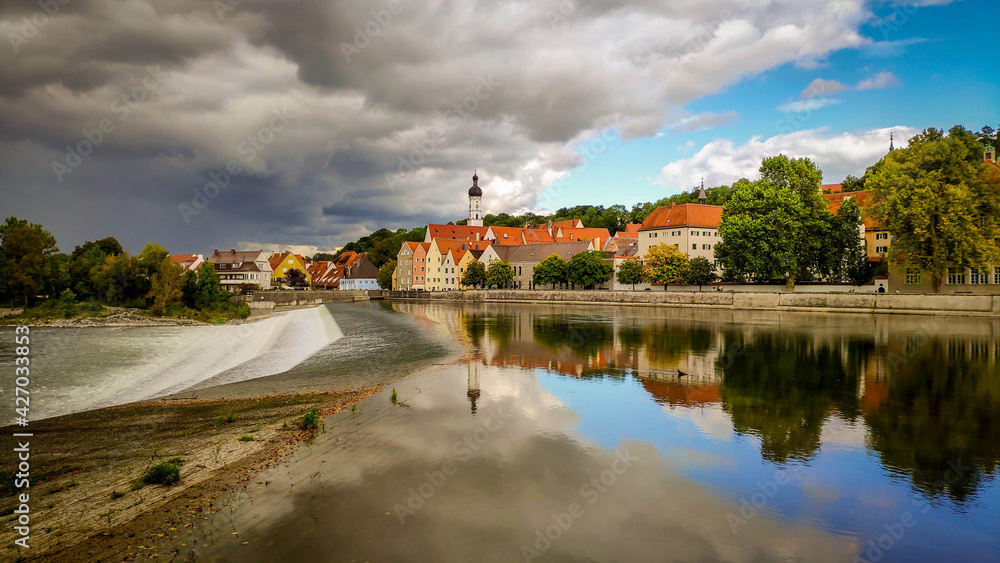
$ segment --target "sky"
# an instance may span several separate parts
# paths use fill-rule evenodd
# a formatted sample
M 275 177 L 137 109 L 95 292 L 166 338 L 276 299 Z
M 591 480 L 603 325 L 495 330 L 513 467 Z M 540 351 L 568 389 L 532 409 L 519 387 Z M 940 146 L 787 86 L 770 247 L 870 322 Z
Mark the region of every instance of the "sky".
M 689 189 L 704 179 L 707 187 L 755 177 L 761 158 L 779 153 L 813 159 L 824 172 L 824 183 L 838 183 L 848 174 L 859 176 L 888 150 L 890 132 L 898 148 L 923 128 L 1000 126 L 1000 64 L 993 47 L 1000 6 L 995 0 L 683 0 L 661 1 L 558 0 L 491 2 L 360 0 L 272 2 L 259 0 L 60 0 L 51 3 L 4 2 L 0 16 L 0 212 L 45 225 L 65 252 L 86 241 L 114 235 L 133 253 L 154 240 L 175 253 L 211 253 L 214 248 L 332 249 L 384 226 L 391 229 L 464 219 L 473 170 L 478 170 L 486 213 L 544 212 L 579 204 L 631 206 Z

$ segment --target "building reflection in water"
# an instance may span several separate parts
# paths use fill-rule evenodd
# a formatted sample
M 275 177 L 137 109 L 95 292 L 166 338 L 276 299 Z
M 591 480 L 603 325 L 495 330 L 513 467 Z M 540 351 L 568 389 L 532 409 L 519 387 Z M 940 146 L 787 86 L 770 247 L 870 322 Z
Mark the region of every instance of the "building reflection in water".
M 469 367 L 468 394 L 474 414 L 480 393 L 478 365 L 545 370 L 572 378 L 632 378 L 666 409 L 721 408 L 737 434 L 757 438 L 762 457 L 775 463 L 809 463 L 822 447 L 824 425 L 835 416 L 864 434 L 861 440 L 888 471 L 906 477 L 921 494 L 964 502 L 975 495 L 982 480 L 996 476 L 1000 452 L 1000 322 L 988 319 L 937 319 L 928 317 L 841 315 L 822 316 L 771 312 L 496 304 L 399 304 L 395 305 L 449 328 L 474 351 Z M 968 468 L 955 479 L 941 479 L 956 462 Z

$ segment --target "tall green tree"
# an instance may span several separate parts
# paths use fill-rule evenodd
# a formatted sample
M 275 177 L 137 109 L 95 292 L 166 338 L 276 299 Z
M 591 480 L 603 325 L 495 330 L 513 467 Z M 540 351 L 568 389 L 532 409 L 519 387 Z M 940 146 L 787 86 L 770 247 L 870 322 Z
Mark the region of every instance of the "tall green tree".
M 50 272 L 50 257 L 58 251 L 55 238 L 40 225 L 30 223 L 10 216 L 0 230 L 0 250 L 5 261 L 3 272 L 12 301 L 17 297 L 26 305 L 31 305 Z
M 533 270 L 533 281 L 536 286 L 541 285 L 552 285 L 553 290 L 557 284 L 562 284 L 568 282 L 567 273 L 567 265 L 564 259 L 556 254 L 552 254 L 539 263 Z
M 513 269 L 509 263 L 505 260 L 492 260 L 489 265 L 486 271 L 486 285 L 490 287 L 496 287 L 500 288 L 509 284 L 513 281 L 514 273 Z
M 568 280 L 574 284 L 585 288 L 597 286 L 610 280 L 614 270 L 613 266 L 610 262 L 605 260 L 605 253 L 597 251 L 584 251 L 576 254 L 568 261 L 566 271 Z
M 206 261 L 198 268 L 197 275 L 196 290 L 194 294 L 194 306 L 198 309 L 202 309 L 210 307 L 221 300 L 220 284 L 218 275 L 213 264 Z
M 948 268 L 984 267 L 1000 264 L 1000 246 L 996 243 L 1000 233 L 1000 174 L 995 166 L 982 164 L 982 148 L 975 136 L 956 126 L 945 135 L 941 130 L 929 129 L 911 139 L 908 148 L 890 152 L 865 184 L 872 194 L 871 215 L 887 227 L 893 239 L 888 254 L 890 261 L 929 273 L 935 292 L 939 291 Z
M 700 290 L 703 285 L 714 282 L 718 278 L 714 264 L 704 257 L 695 257 L 689 261 L 683 273 L 683 282 L 689 284 L 698 285 Z
M 642 262 L 637 259 L 627 259 L 623 261 L 616 274 L 617 280 L 620 284 L 631 285 L 634 291 L 636 285 L 642 281 Z
M 775 184 L 762 180 L 751 182 L 742 180 L 734 185 L 732 197 L 724 204 L 719 230 L 722 240 L 716 247 L 715 257 L 722 263 L 727 279 L 757 281 L 785 279 L 787 284 L 792 288 L 800 266 L 798 250 L 806 230 L 803 225 L 804 206 L 795 191 L 789 185 Z
M 481 287 L 486 281 L 487 271 L 485 265 L 478 261 L 471 261 L 468 265 L 460 281 L 460 285 L 468 287 Z
M 662 243 L 649 249 L 643 259 L 643 279 L 648 283 L 665 284 L 681 282 L 688 263 L 687 255 L 671 244 Z
M 832 261 L 829 256 L 829 247 L 824 243 L 828 238 L 831 226 L 828 201 L 821 194 L 822 173 L 809 158 L 790 158 L 784 155 L 774 157 L 765 158 L 760 166 L 761 180 L 775 185 L 790 188 L 801 203 L 801 213 L 797 218 L 801 235 L 793 244 L 797 267 L 791 278 L 786 278 L 789 287 L 793 287 L 796 279 L 809 280 L 830 276 L 829 267 Z
M 380 288 L 384 290 L 392 289 L 392 278 L 397 266 L 397 260 L 392 260 L 387 262 L 379 269 L 379 273 L 377 278 L 377 282 Z

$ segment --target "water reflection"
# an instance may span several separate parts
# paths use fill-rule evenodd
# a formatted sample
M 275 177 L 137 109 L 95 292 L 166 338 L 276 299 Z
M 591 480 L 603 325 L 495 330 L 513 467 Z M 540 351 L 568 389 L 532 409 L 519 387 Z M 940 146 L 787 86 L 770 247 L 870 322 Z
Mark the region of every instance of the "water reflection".
M 996 486 L 998 451 L 998 322 L 981 319 L 933 323 L 917 317 L 828 316 L 618 307 L 423 303 L 393 303 L 389 306 L 426 327 L 444 327 L 469 353 L 462 359 L 393 383 L 406 407 L 391 404 L 387 389 L 351 410 L 327 417 L 323 431 L 286 463 L 257 477 L 258 482 L 207 523 L 200 560 L 254 562 L 286 559 L 457 561 L 881 561 L 1000 560 L 1000 487 Z M 904 537 L 886 537 L 897 525 Z
M 442 316 L 475 346 L 476 363 L 502 367 L 539 368 L 575 378 L 637 378 L 652 399 L 670 408 L 695 408 L 719 404 L 736 434 L 759 441 L 760 457 L 775 464 L 810 462 L 823 447 L 824 427 L 832 432 L 834 420 L 866 432 L 861 441 L 877 455 L 886 471 L 908 478 L 916 490 L 932 499 L 942 495 L 959 504 L 973 496 L 982 482 L 995 476 L 1000 458 L 1000 391 L 998 321 L 984 319 L 940 320 L 905 317 L 871 316 L 800 317 L 770 313 L 612 308 L 604 309 L 490 304 L 456 307 L 404 303 L 395 307 L 440 321 Z M 469 397 L 480 395 L 470 384 Z

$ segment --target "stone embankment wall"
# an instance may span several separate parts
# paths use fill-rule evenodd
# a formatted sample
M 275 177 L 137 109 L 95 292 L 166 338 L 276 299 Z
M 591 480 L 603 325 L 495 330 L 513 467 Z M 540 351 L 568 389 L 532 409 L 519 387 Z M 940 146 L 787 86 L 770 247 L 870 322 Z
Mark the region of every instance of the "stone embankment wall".
M 878 313 L 935 314 L 971 316 L 1000 316 L 1000 295 L 914 295 L 910 294 L 788 293 L 711 292 L 599 291 L 484 290 L 437 292 L 397 291 L 382 292 L 387 299 L 445 300 L 479 302 L 536 302 L 581 304 L 604 303 L 650 306 L 705 307 L 733 309 Z

